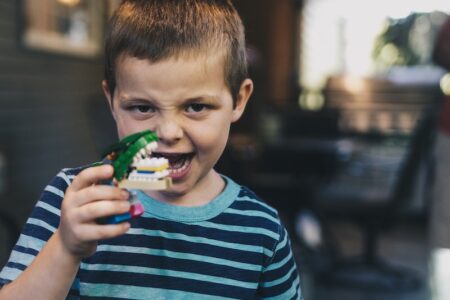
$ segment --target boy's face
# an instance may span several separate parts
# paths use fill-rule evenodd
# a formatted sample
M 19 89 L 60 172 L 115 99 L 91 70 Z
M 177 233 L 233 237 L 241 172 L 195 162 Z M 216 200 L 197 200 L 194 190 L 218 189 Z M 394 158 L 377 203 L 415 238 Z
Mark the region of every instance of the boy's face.
M 156 132 L 160 140 L 155 154 L 168 158 L 171 166 L 171 176 L 173 180 L 173 187 L 168 191 L 148 193 L 162 200 L 186 202 L 187 205 L 197 203 L 188 203 L 192 197 L 206 201 L 205 197 L 215 196 L 223 186 L 223 182 L 212 168 L 216 164 L 226 145 L 231 123 L 237 121 L 242 114 L 253 87 L 251 80 L 247 79 L 242 84 L 235 108 L 230 92 L 225 83 L 223 69 L 222 55 L 175 57 L 155 63 L 127 56 L 120 58 L 117 63 L 116 80 L 116 88 L 114 92 L 114 99 L 110 99 L 110 93 L 104 81 L 103 86 L 116 122 L 120 138 L 140 131 L 149 129 Z

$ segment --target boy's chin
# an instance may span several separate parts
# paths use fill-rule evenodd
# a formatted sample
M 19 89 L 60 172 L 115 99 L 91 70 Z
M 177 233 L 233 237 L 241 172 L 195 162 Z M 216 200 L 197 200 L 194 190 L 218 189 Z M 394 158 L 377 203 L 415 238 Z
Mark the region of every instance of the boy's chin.
M 178 182 L 173 180 L 172 185 L 169 189 L 156 191 L 151 191 L 147 192 L 148 195 L 157 200 L 163 201 L 166 202 L 176 202 L 180 200 L 188 193 L 189 189 L 189 188 L 184 185 L 186 184 L 176 183 Z

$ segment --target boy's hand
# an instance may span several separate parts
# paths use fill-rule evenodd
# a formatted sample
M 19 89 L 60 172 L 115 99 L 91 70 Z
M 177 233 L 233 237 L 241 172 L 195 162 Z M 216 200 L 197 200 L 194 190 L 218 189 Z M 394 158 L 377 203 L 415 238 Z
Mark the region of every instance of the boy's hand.
M 63 247 L 72 255 L 79 258 L 83 258 L 91 255 L 95 252 L 98 240 L 116 237 L 125 233 L 131 225 L 127 222 L 119 224 L 98 225 L 95 220 L 103 217 L 125 213 L 130 209 L 130 204 L 127 200 L 129 196 L 128 192 L 117 187 L 105 185 L 97 185 L 95 184 L 112 178 L 114 170 L 110 165 L 89 168 L 84 170 L 77 175 L 67 190 L 62 205 L 60 223 L 57 233 L 60 237 Z

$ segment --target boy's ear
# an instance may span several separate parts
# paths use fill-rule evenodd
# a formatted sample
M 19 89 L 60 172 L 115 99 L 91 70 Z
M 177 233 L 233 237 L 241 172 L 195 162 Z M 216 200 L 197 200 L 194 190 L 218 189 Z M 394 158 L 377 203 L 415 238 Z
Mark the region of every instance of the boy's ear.
M 112 96 L 108 85 L 105 79 L 104 81 L 103 79 L 102 84 L 102 88 L 106 98 L 111 112 L 114 119 L 115 119 L 115 115 L 114 111 L 113 102 Z
M 233 111 L 232 116 L 232 122 L 235 122 L 239 120 L 242 115 L 244 111 L 248 101 L 253 91 L 253 83 L 251 79 L 247 78 L 242 83 L 240 87 L 239 91 Z

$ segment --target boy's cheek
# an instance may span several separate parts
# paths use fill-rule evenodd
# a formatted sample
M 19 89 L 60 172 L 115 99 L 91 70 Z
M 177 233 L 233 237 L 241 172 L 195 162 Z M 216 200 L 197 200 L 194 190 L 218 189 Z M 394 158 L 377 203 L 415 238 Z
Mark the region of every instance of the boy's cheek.
M 155 127 L 148 124 L 143 123 L 139 124 L 131 124 L 123 123 L 119 124 L 118 122 L 117 127 L 118 135 L 120 139 L 124 138 L 124 137 L 146 130 L 150 130 L 155 132 Z
M 152 130 L 152 128 L 150 128 L 141 122 L 141 124 L 137 123 L 136 121 L 126 117 L 127 116 L 118 116 L 116 119 L 116 123 L 119 137 L 122 138 L 131 134 L 139 132 L 144 130 L 148 130 L 148 129 Z
M 123 139 L 125 137 L 134 133 L 139 132 L 139 130 L 133 130 L 129 128 L 121 126 L 118 126 L 118 135 L 119 139 Z

